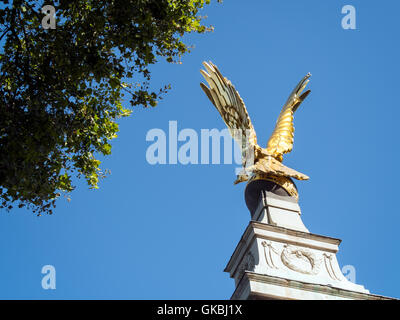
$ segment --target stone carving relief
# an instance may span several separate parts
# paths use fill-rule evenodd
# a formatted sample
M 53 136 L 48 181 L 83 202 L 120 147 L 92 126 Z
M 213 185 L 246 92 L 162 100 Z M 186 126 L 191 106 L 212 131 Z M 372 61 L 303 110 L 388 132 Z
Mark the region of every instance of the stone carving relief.
M 287 244 L 283 245 L 282 251 L 278 248 L 274 247 L 273 242 L 269 241 L 262 241 L 261 244 L 263 247 L 265 262 L 270 269 L 279 269 L 279 256 L 281 261 L 287 268 L 300 273 L 311 275 L 315 275 L 319 274 L 322 265 L 324 265 L 330 278 L 337 281 L 342 281 L 341 274 L 339 275 L 335 272 L 333 260 L 334 255 L 327 253 L 320 255 L 305 248 Z M 242 268 L 240 278 L 243 274 L 245 269 Z M 248 257 L 246 261 L 251 260 L 255 261 L 253 256 L 252 260 Z M 248 261 L 246 265 L 247 268 Z
M 314 253 L 309 250 L 290 245 L 285 244 L 281 254 L 281 260 L 284 265 L 290 269 L 297 272 L 305 274 L 314 275 L 318 274 L 320 270 L 321 261 Z
M 271 242 L 269 241 L 264 241 L 261 243 L 264 248 L 264 256 L 267 264 L 270 268 L 274 269 L 278 269 L 274 262 L 274 257 L 273 259 L 274 254 L 279 255 L 278 251 L 273 247 Z
M 342 281 L 341 280 L 341 278 L 337 276 L 335 272 L 332 264 L 332 260 L 333 256 L 330 254 L 325 253 L 323 254 L 324 258 L 324 261 L 326 269 L 330 277 L 334 280 Z

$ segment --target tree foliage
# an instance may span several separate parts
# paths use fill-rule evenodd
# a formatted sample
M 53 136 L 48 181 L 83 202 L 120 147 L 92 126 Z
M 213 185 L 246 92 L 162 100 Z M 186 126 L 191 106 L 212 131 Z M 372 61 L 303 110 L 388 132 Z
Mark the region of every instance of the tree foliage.
M 202 17 L 198 16 L 199 10 L 211 0 L 60 0 L 52 4 L 56 9 L 56 29 L 44 29 L 41 23 L 45 16 L 41 11 L 43 1 L 15 0 L 0 2 L 0 39 L 1 43 L 0 60 L 0 208 L 27 207 L 37 213 L 52 213 L 57 197 L 74 189 L 71 180 L 73 176 L 84 177 L 91 188 L 97 188 L 99 179 L 103 175 L 97 155 L 107 155 L 111 153 L 110 140 L 117 136 L 118 128 L 117 119 L 129 115 L 134 106 L 155 106 L 163 93 L 169 89 L 167 85 L 154 93 L 150 88 L 151 73 L 148 68 L 161 57 L 172 63 L 178 61 L 190 48 L 181 40 L 185 34 L 193 32 L 202 33 L 211 30 L 202 24 Z M 127 109 L 122 106 L 123 99 L 128 99 L 132 108 Z

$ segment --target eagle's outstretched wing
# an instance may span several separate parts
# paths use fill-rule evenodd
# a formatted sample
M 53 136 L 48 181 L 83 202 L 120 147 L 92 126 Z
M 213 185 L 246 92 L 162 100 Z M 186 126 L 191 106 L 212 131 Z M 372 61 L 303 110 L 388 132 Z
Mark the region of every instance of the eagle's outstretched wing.
M 289 97 L 287 101 L 283 107 L 281 112 L 277 120 L 275 128 L 268 142 L 267 147 L 267 152 L 271 155 L 282 161 L 282 155 L 291 151 L 293 147 L 294 130 L 293 121 L 293 115 L 301 103 L 307 96 L 310 92 L 310 90 L 306 91 L 305 93 L 301 94 L 304 89 L 309 82 L 308 78 L 312 75 L 309 72 L 298 84 L 293 91 Z
M 250 151 L 251 147 L 257 146 L 256 134 L 243 101 L 236 89 L 228 79 L 222 76 L 222 75 L 216 66 L 211 62 L 203 62 L 206 71 L 200 70 L 210 87 L 207 87 L 204 83 L 200 83 L 201 87 L 211 101 L 219 112 L 227 126 L 232 136 L 238 143 L 242 151 L 243 160 L 244 162 L 249 155 L 244 154 L 249 151 Z

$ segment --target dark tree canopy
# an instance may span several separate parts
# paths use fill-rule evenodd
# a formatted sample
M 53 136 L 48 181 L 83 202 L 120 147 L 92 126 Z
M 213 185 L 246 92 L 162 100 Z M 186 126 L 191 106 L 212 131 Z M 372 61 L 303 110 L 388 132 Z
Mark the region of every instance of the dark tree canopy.
M 60 194 L 72 191 L 75 187 L 70 183 L 73 176 L 84 177 L 91 188 L 97 188 L 99 179 L 104 175 L 95 156 L 100 154 L 107 155 L 111 153 L 110 140 L 116 137 L 118 130 L 117 118 L 130 115 L 131 109 L 124 109 L 121 102 L 126 98 L 132 106 L 155 106 L 163 93 L 167 91 L 168 85 L 155 92 L 150 89 L 151 74 L 148 68 L 161 57 L 170 62 L 176 62 L 190 49 L 182 40 L 184 34 L 194 32 L 203 33 L 211 29 L 202 25 L 199 11 L 210 0 L 63 0 L 52 3 L 56 10 L 56 29 L 44 29 L 41 22 L 45 15 L 41 10 L 42 6 L 51 2 L 15 0 L 0 2 L 0 208 L 12 209 L 16 205 L 29 208 L 38 214 L 51 213 Z

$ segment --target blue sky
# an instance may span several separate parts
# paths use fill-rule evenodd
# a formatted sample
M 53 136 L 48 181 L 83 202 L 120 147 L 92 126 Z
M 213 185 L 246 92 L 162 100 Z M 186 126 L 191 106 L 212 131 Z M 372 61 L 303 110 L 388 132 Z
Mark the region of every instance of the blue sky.
M 295 84 L 308 72 L 313 74 L 309 87 L 313 91 L 296 113 L 295 122 L 296 129 L 294 149 L 285 159 L 285 164 L 310 176 L 310 181 L 297 183 L 304 222 L 310 232 L 343 239 L 338 256 L 340 265 L 353 265 L 356 269 L 356 282 L 363 285 L 373 293 L 400 298 L 398 270 L 400 263 L 397 236 L 400 221 L 398 200 L 399 180 L 398 122 L 399 116 L 398 81 L 400 48 L 398 15 L 400 3 L 396 1 L 295 1 L 226 1 L 222 4 L 213 3 L 202 12 L 216 29 L 212 34 L 187 36 L 187 42 L 196 45 L 192 53 L 184 57 L 182 65 L 170 65 L 162 62 L 153 68 L 154 85 L 171 83 L 173 89 L 155 109 L 135 109 L 131 118 L 121 120 L 119 137 L 113 143 L 113 153 L 103 161 L 103 167 L 111 170 L 112 174 L 102 182 L 99 190 L 90 190 L 80 181 L 70 203 L 61 198 L 53 215 L 37 217 L 25 209 L 0 213 L 0 298 L 53 299 L 229 299 L 234 289 L 234 282 L 223 270 L 250 219 L 243 195 L 245 184 L 233 186 L 235 165 L 150 165 L 146 160 L 146 151 L 150 144 L 145 138 L 149 129 L 160 128 L 167 132 L 169 121 L 177 121 L 178 129 L 224 129 L 224 123 L 199 86 L 201 61 L 212 60 L 235 85 L 245 102 L 257 133 L 259 145 L 265 146 L 282 105 Z M 341 26 L 341 8 L 348 3 L 356 8 L 357 30 L 344 30 Z M 41 286 L 41 267 L 48 264 L 56 268 L 56 290 L 43 290 Z

